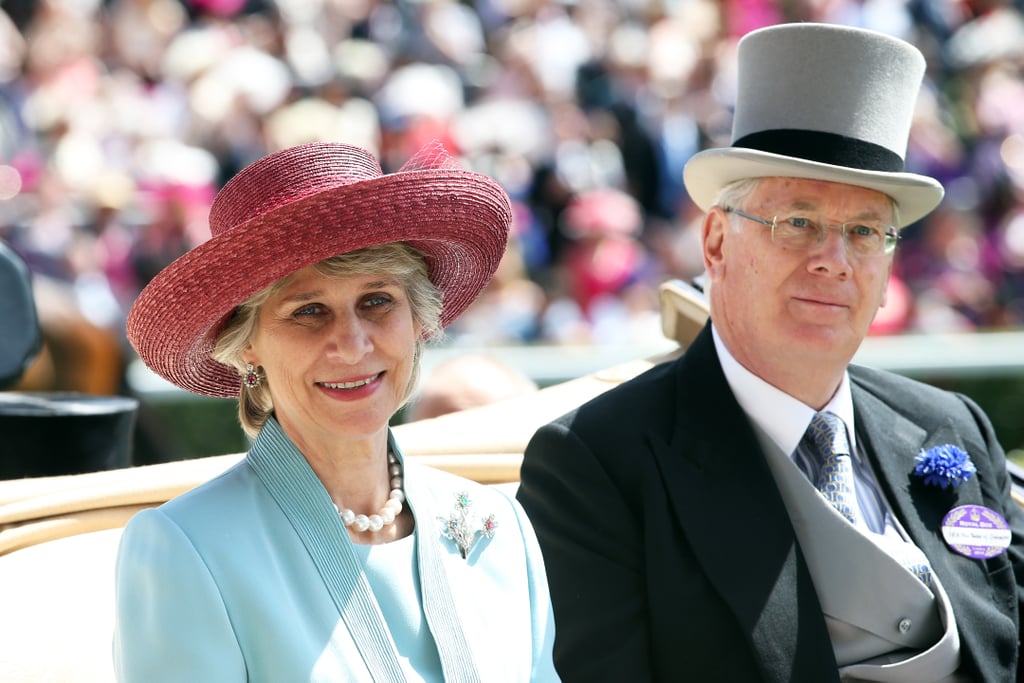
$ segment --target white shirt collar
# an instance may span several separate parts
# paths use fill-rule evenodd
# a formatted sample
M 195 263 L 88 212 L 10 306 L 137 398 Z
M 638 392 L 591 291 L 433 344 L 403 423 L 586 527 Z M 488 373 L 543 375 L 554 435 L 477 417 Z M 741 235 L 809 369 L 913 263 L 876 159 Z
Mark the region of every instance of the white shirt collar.
M 802 402 L 761 379 L 738 362 L 727 348 L 712 323 L 713 339 L 722 369 L 728 384 L 739 404 L 749 418 L 785 453 L 792 454 L 796 449 L 816 411 Z M 848 373 L 844 371 L 841 383 L 835 394 L 823 410 L 833 412 L 844 421 L 849 437 L 851 452 L 856 453 L 856 439 L 854 429 L 854 413 Z

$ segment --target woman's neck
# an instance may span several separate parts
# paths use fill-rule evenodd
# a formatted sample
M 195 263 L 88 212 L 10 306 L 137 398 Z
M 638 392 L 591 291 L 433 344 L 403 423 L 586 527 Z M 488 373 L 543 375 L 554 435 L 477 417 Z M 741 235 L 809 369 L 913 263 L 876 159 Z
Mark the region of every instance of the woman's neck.
M 358 515 L 368 516 L 380 513 L 391 496 L 393 475 L 388 460 L 388 433 L 386 429 L 381 433 L 364 439 L 343 439 L 334 434 L 312 439 L 307 435 L 289 435 L 327 491 L 339 511 L 347 509 Z M 364 544 L 386 543 L 410 535 L 414 526 L 413 517 L 404 503 L 401 513 L 395 517 L 394 522 L 386 525 L 379 531 L 359 531 L 353 526 L 347 527 L 353 542 Z

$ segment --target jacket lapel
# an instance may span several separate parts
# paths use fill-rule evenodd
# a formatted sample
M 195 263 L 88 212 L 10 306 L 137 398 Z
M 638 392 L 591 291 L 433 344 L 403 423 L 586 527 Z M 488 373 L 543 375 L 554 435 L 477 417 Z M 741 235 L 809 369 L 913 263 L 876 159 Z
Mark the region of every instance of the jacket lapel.
M 407 476 L 418 472 L 415 466 L 407 466 L 405 484 L 409 504 L 416 521 L 416 546 L 424 613 L 434 638 L 446 681 L 462 683 L 478 683 L 480 679 L 469 642 L 463 629 L 452 594 L 450 578 L 444 564 L 455 556 L 442 553 L 438 518 L 447 516 L 451 501 L 439 501 L 435 490 L 425 485 L 423 476 Z M 392 438 L 392 448 L 398 458 L 404 463 L 405 459 Z
M 284 433 L 274 419 L 269 419 L 247 455 L 248 462 L 283 511 L 311 557 L 374 681 L 405 681 L 394 643 L 375 597 L 345 529 L 334 509 L 329 495 L 302 455 Z
M 984 501 L 977 476 L 953 490 L 926 485 L 912 474 L 916 456 L 921 450 L 944 444 L 956 444 L 971 453 L 970 447 L 948 419 L 930 433 L 897 412 L 883 399 L 857 382 L 855 372 L 851 372 L 852 388 L 856 414 L 857 436 L 874 469 L 882 493 L 889 502 L 893 512 L 916 545 L 926 554 L 934 572 L 947 594 L 957 617 L 957 625 L 964 652 L 978 652 L 987 649 L 980 641 L 986 637 L 977 624 L 970 621 L 970 616 L 977 612 L 971 605 L 977 600 L 977 587 L 990 583 L 984 561 L 965 557 L 954 551 L 945 543 L 941 531 L 942 521 L 949 511 L 960 505 L 983 505 Z
M 724 599 L 749 637 L 769 680 L 826 680 L 823 676 L 837 677 L 837 669 L 817 596 L 786 511 L 751 425 L 730 391 L 718 361 L 709 327 L 705 328 L 678 363 L 675 397 L 678 407 L 676 428 L 668 443 L 652 435 L 649 443 L 660 469 L 679 524 L 691 544 L 706 576 Z
M 976 477 L 953 490 L 927 486 L 913 475 L 916 456 L 921 450 L 944 444 L 955 444 L 967 448 L 950 422 L 942 422 L 931 434 L 894 410 L 882 400 L 853 381 L 852 390 L 856 414 L 857 437 L 875 472 L 882 492 L 913 541 L 932 558 L 942 559 L 952 553 L 941 537 L 942 518 L 955 506 L 969 504 L 982 504 L 981 491 Z M 942 561 L 937 563 L 941 581 Z

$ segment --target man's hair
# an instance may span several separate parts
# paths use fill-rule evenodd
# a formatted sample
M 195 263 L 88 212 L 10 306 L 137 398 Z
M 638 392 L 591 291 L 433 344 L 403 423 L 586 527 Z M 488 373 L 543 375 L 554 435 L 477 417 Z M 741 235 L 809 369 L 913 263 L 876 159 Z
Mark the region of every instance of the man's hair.
M 763 178 L 744 178 L 732 182 L 721 188 L 715 199 L 714 205 L 723 207 L 738 208 L 757 188 Z M 892 214 L 892 224 L 899 226 L 899 206 L 892 198 L 888 196 Z M 739 225 L 738 218 L 734 216 L 733 224 L 734 228 Z
M 738 208 L 757 188 L 762 178 L 746 178 L 734 181 L 721 188 L 714 202 L 717 206 L 733 208 Z M 734 214 L 728 214 L 732 219 L 731 224 L 734 231 L 739 229 L 739 223 Z

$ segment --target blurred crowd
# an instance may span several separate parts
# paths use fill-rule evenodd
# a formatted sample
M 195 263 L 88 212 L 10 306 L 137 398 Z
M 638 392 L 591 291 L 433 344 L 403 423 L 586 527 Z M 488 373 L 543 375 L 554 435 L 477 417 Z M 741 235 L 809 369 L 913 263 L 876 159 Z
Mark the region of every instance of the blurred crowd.
M 448 332 L 448 343 L 477 347 L 501 344 L 622 344 L 659 336 L 657 285 L 667 278 L 689 279 L 700 274 L 699 213 L 689 202 L 680 178 L 685 161 L 700 148 L 729 144 L 736 40 L 754 28 L 780 22 L 814 20 L 868 27 L 905 38 L 924 50 L 929 66 L 908 153 L 908 170 L 940 178 L 948 192 L 940 210 L 904 231 L 887 305 L 874 323 L 873 334 L 994 329 L 1024 325 L 1024 4 L 1007 0 L 160 0 L 1 0 L 0 11 L 0 236 L 24 258 L 36 276 L 41 318 L 55 340 L 73 320 L 103 334 L 125 355 L 124 317 L 139 289 L 167 263 L 208 237 L 207 212 L 216 190 L 239 169 L 271 150 L 313 140 L 341 140 L 371 149 L 392 172 L 425 142 L 438 138 L 470 168 L 497 177 L 514 201 L 514 236 L 498 275 L 482 299 Z M 60 372 L 56 350 L 48 372 Z

